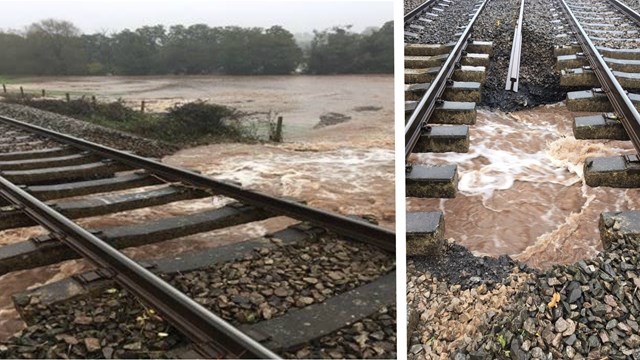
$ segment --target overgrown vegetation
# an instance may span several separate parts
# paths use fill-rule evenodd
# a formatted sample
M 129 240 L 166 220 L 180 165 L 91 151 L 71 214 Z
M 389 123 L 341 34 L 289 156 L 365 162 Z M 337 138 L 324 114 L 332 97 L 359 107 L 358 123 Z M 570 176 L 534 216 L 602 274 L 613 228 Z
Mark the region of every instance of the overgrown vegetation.
M 72 117 L 96 124 L 181 146 L 217 142 L 253 142 L 259 140 L 255 130 L 255 123 L 243 122 L 244 114 L 233 108 L 201 101 L 172 106 L 167 113 L 142 113 L 129 108 L 122 100 L 106 103 L 92 101 L 84 99 L 76 99 L 71 101 L 44 99 L 28 97 L 24 99 L 15 96 L 5 96 L 5 102 L 17 103 L 44 110 Z
M 348 26 L 314 33 L 311 47 L 305 52 L 296 44 L 293 34 L 278 25 L 269 28 L 213 27 L 203 24 L 189 26 L 175 25 L 166 29 L 163 25 L 146 26 L 133 30 L 126 29 L 112 34 L 84 34 L 71 22 L 48 19 L 28 26 L 24 31 L 0 31 L 0 75 L 103 75 L 200 74 L 288 74 L 299 70 L 314 74 L 365 73 L 393 73 L 393 25 L 390 21 L 379 29 L 360 34 L 352 32 Z

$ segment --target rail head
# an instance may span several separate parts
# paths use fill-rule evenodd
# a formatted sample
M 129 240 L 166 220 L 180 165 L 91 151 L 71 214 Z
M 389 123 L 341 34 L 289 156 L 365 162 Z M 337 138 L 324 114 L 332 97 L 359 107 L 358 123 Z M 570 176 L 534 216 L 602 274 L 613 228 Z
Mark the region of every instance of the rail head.
M 79 254 L 99 267 L 112 273 L 116 281 L 159 311 L 165 319 L 185 335 L 192 343 L 197 351 L 206 358 L 225 358 L 232 357 L 255 358 L 279 358 L 276 354 L 202 306 L 108 244 L 0 175 L 0 195 L 18 207 L 40 225 L 44 227 Z
M 601 54 L 598 51 L 596 47 L 569 7 L 565 0 L 560 0 L 564 11 L 569 19 L 569 22 L 575 33 L 579 43 L 593 70 L 600 83 L 602 88 L 615 110 L 619 114 L 623 126 L 634 146 L 637 153 L 640 153 L 640 114 L 637 110 L 616 78 Z
M 429 117 L 432 115 L 438 101 L 444 92 L 448 81 L 460 60 L 463 52 L 470 38 L 471 32 L 475 23 L 482 11 L 490 0 L 483 0 L 483 1 L 468 24 L 451 52 L 443 64 L 440 70 L 413 112 L 405 126 L 405 159 L 406 161 L 416 145 L 423 130 L 427 125 Z
M 634 21 L 636 25 L 640 26 L 640 14 L 625 4 L 618 0 L 606 0 L 619 10 L 629 17 Z
M 193 172 L 112 148 L 4 116 L 0 116 L 0 121 L 4 122 L 81 149 L 90 151 L 111 159 L 116 160 L 131 166 L 144 169 L 160 177 L 173 181 L 185 182 L 192 186 L 209 189 L 219 194 L 233 198 L 245 204 L 250 205 L 303 221 L 307 221 L 313 224 L 333 231 L 341 235 L 360 242 L 371 244 L 389 252 L 395 253 L 395 232 L 372 224 L 366 221 L 349 217 L 304 205 L 297 202 L 268 195 L 257 191 L 247 190 L 235 184 L 218 180 Z

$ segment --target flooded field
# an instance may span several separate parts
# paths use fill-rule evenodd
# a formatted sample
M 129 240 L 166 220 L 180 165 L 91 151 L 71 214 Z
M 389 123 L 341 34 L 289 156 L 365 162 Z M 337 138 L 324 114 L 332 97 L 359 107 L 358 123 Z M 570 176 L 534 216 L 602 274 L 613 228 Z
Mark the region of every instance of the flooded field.
M 262 112 L 275 111 L 284 117 L 285 137 L 291 140 L 315 139 L 322 141 L 331 134 L 313 131 L 313 127 L 318 123 L 320 115 L 327 112 L 335 112 L 351 116 L 354 124 L 366 124 L 366 129 L 387 131 L 393 127 L 393 76 L 387 75 L 300 76 L 171 76 L 123 77 L 119 76 L 81 77 L 40 77 L 15 79 L 13 84 L 8 86 L 9 91 L 17 92 L 20 85 L 28 92 L 40 94 L 41 89 L 45 89 L 49 95 L 62 98 L 67 91 L 73 97 L 96 95 L 97 99 L 111 101 L 121 98 L 135 108 L 139 108 L 141 101 L 145 99 L 145 107 L 150 111 L 161 112 L 174 105 L 199 99 L 236 108 L 248 112 Z M 357 107 L 378 106 L 378 111 L 357 111 Z M 371 134 L 360 133 L 343 134 L 370 138 Z
M 285 118 L 284 144 L 215 144 L 184 149 L 161 160 L 170 164 L 196 170 L 215 178 L 235 181 L 246 187 L 270 194 L 292 197 L 313 206 L 347 215 L 373 215 L 382 226 L 393 229 L 395 222 L 394 179 L 393 76 L 287 76 L 251 77 L 210 76 L 202 77 L 81 77 L 21 79 L 20 84 L 28 91 L 36 92 L 43 88 L 59 96 L 69 92 L 76 96 L 96 94 L 98 98 L 114 100 L 120 97 L 132 104 L 145 100 L 152 111 L 163 111 L 174 104 L 199 99 L 235 107 L 248 112 L 276 111 Z M 136 259 L 160 258 L 181 252 L 216 247 L 261 236 L 284 228 L 297 222 L 289 218 L 277 217 L 271 219 L 124 250 L 125 254 Z M 12 306 L 11 294 L 59 280 L 92 267 L 86 261 L 72 260 L 63 263 L 30 270 L 9 273 L 0 277 L 0 341 L 25 326 Z M 142 223 L 160 218 L 183 215 L 223 206 L 233 200 L 218 195 L 195 201 L 185 201 L 98 217 L 79 219 L 79 223 L 89 229 Z M 0 245 L 18 242 L 43 232 L 39 227 L 0 231 Z M 327 112 L 335 112 L 350 116 L 351 120 L 340 124 L 314 129 L 320 115 Z
M 543 268 L 560 263 L 569 263 L 592 256 L 602 248 L 597 227 L 600 212 L 638 209 L 640 205 L 640 189 L 591 188 L 583 183 L 583 162 L 588 157 L 609 156 L 633 153 L 633 147 L 629 141 L 576 140 L 572 133 L 573 116 L 562 103 L 509 114 L 499 112 L 479 111 L 476 125 L 470 128 L 470 152 L 463 154 L 448 153 L 412 155 L 415 163 L 432 164 L 457 163 L 460 177 L 457 196 L 453 199 L 408 199 L 408 209 L 415 210 L 439 209 L 445 212 L 446 236 L 467 247 L 476 254 L 496 256 L 507 254 L 532 266 Z

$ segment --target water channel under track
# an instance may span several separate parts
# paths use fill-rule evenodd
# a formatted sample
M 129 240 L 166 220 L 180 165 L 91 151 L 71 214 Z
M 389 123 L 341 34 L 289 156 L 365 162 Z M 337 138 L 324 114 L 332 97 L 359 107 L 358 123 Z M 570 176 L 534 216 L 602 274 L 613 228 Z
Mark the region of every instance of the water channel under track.
M 585 157 L 608 156 L 635 153 L 629 141 L 589 140 L 576 140 L 572 133 L 573 114 L 561 103 L 513 113 L 479 110 L 476 125 L 470 128 L 470 149 L 468 153 L 433 153 L 413 154 L 410 159 L 415 163 L 437 165 L 452 163 L 458 164 L 459 179 L 458 192 L 455 199 L 429 199 L 407 198 L 408 211 L 420 211 L 426 209 L 441 209 L 445 214 L 445 237 L 465 246 L 478 255 L 497 256 L 507 254 L 534 267 L 544 268 L 561 263 L 565 264 L 594 255 L 601 247 L 598 228 L 598 219 L 601 212 L 637 209 L 640 205 L 640 189 L 591 188 L 583 183 L 583 165 Z

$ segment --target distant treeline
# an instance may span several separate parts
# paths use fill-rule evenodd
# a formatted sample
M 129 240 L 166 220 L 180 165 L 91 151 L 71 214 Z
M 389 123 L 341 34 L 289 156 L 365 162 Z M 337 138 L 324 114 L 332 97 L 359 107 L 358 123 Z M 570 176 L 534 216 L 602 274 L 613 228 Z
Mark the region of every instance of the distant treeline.
M 95 75 L 230 74 L 288 74 L 298 71 L 313 74 L 371 73 L 393 73 L 393 23 L 388 21 L 379 29 L 363 34 L 354 33 L 347 27 L 338 27 L 323 31 L 314 31 L 314 37 L 309 48 L 303 51 L 296 43 L 293 34 L 278 25 L 268 28 L 212 27 L 202 24 L 189 26 L 175 25 L 167 29 L 161 25 L 141 27 L 133 31 L 127 29 L 113 34 L 82 34 L 79 29 L 70 22 L 50 19 L 29 25 L 24 32 L 0 32 L 0 74 L 11 75 Z

